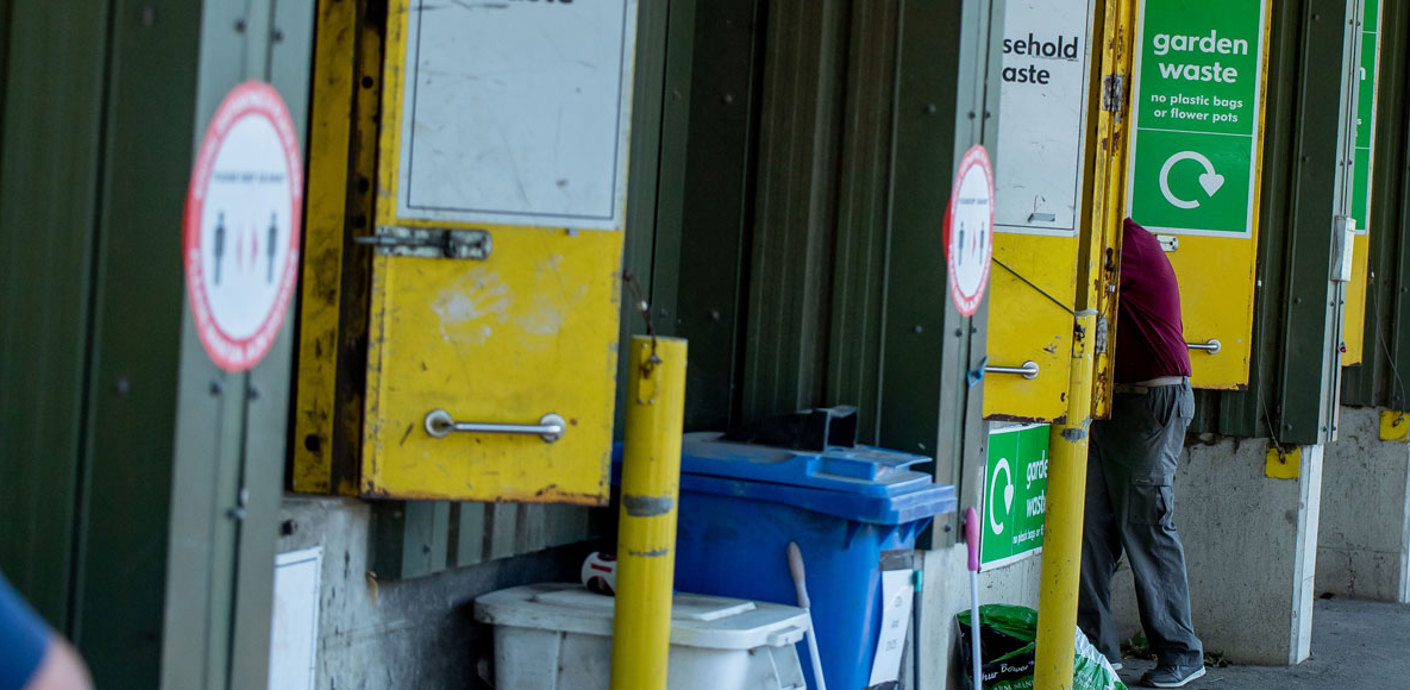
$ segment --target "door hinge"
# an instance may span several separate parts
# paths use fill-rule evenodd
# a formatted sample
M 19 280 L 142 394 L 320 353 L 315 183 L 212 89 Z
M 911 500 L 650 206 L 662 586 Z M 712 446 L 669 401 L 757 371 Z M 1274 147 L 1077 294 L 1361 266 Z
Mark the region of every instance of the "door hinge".
M 1123 111 L 1124 75 L 1114 74 L 1103 77 L 1102 102 L 1102 110 L 1106 112 L 1118 113 Z
M 484 260 L 489 257 L 492 247 L 492 239 L 489 233 L 483 230 L 460 230 L 390 226 L 379 226 L 376 235 L 356 237 L 354 242 L 374 247 L 379 255 L 390 256 Z

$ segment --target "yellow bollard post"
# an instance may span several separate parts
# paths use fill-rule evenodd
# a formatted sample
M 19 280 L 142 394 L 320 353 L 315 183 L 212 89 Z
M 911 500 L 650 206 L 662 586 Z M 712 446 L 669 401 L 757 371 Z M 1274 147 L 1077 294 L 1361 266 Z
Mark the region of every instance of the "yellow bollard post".
M 662 690 L 666 689 L 672 600 L 687 350 L 687 342 L 682 339 L 635 336 L 627 353 L 630 360 L 621 489 L 621 500 L 611 674 L 612 690 Z
M 1071 687 L 1074 664 L 1074 633 L 1076 626 L 1081 557 L 1094 357 L 1090 345 L 1095 334 L 1096 312 L 1089 310 L 1077 313 L 1066 423 L 1053 426 L 1051 433 L 1041 577 L 1034 687 L 1038 690 L 1057 690 Z

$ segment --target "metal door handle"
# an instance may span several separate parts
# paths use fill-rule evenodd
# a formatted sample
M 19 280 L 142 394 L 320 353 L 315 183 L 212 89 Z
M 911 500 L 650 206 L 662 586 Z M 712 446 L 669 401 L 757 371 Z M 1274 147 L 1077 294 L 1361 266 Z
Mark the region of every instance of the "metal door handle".
M 559 414 L 551 413 L 544 415 L 537 424 L 519 424 L 476 422 L 458 422 L 444 409 L 434 409 L 425 416 L 425 430 L 432 438 L 445 438 L 453 432 L 538 435 L 547 443 L 553 443 L 562 437 L 566 428 L 566 421 Z
M 1206 352 L 1211 355 L 1216 354 L 1220 351 L 1222 346 L 1219 340 L 1211 338 L 1205 343 L 1186 343 L 1188 349 L 1193 350 L 1201 350 Z
M 1018 367 L 994 366 L 986 366 L 984 370 L 986 374 L 1014 374 L 1022 376 L 1022 378 L 1029 380 L 1035 379 L 1041 370 L 1039 364 L 1031 360 L 1024 362 L 1022 366 Z

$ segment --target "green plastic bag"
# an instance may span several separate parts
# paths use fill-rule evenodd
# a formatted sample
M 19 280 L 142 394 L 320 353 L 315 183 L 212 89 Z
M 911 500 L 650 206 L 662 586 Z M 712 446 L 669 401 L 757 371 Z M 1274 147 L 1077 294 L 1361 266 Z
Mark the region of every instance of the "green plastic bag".
M 1034 687 L 1034 665 L 1036 650 L 1037 612 L 1029 607 L 994 604 L 980 606 L 980 634 L 983 682 L 982 687 L 988 690 L 1026 690 Z M 1080 629 L 1076 629 L 1073 690 L 1127 690 L 1104 656 L 1092 646 Z M 961 663 L 959 673 L 964 688 L 972 687 L 971 674 L 972 665 L 970 612 L 966 610 L 956 616 Z

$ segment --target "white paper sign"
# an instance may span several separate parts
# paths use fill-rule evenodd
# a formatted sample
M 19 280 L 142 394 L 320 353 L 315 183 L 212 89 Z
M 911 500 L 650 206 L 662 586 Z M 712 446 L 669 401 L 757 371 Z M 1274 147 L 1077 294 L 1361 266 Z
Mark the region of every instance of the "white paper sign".
M 398 202 L 399 217 L 432 220 L 604 229 L 620 229 L 625 205 L 625 176 L 636 9 L 635 0 L 505 0 L 501 2 L 455 2 L 411 0 L 407 42 Z
M 914 594 L 914 570 L 900 570 L 882 571 L 882 584 L 883 608 L 880 634 L 868 685 L 870 687 L 883 683 L 894 682 L 899 679 L 901 659 L 904 650 L 912 609 Z
M 1084 123 L 1089 93 L 1089 34 L 1093 11 L 1088 0 L 1011 0 L 1006 8 L 996 179 L 997 200 L 996 231 L 1075 236 L 1080 209 L 1086 127 Z
M 322 547 L 309 548 L 276 556 L 268 686 L 272 690 L 311 690 L 315 687 L 317 644 L 320 604 Z

